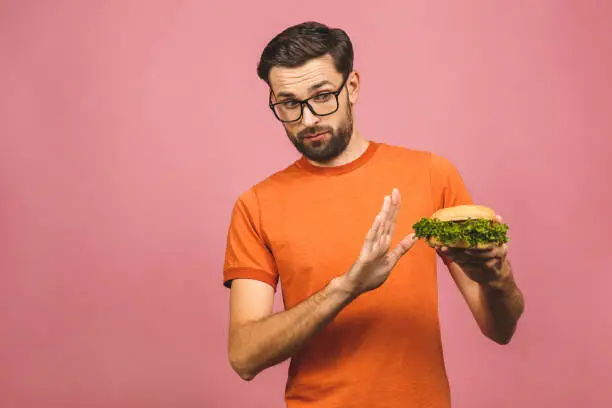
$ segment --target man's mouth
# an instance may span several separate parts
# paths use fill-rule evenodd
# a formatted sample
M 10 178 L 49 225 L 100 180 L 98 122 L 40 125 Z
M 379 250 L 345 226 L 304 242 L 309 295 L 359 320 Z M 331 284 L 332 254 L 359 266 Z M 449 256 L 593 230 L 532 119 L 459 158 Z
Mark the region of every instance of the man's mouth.
M 327 131 L 323 131 L 315 134 L 308 135 L 304 137 L 304 140 L 313 141 L 315 141 L 323 139 L 328 133 Z

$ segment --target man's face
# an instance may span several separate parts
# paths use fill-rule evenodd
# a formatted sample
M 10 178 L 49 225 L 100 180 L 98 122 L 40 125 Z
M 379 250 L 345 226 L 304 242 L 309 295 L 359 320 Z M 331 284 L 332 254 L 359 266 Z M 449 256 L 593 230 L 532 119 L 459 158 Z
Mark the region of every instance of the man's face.
M 283 124 L 287 135 L 298 151 L 311 160 L 322 163 L 330 161 L 343 152 L 351 139 L 353 128 L 352 106 L 356 93 L 350 94 L 350 78 L 338 96 L 338 110 L 331 115 L 321 116 L 315 114 L 304 104 L 301 120 Z M 344 80 L 343 75 L 336 70 L 331 56 L 326 56 L 310 61 L 298 68 L 290 68 L 274 67 L 269 74 L 272 91 L 272 102 L 287 102 L 287 106 L 296 106 L 291 108 L 299 115 L 299 105 L 290 101 L 299 101 L 320 95 L 320 100 L 326 100 L 329 102 L 320 102 L 316 99 L 311 99 L 311 103 L 316 111 L 320 109 L 319 113 L 323 112 L 325 106 L 331 104 L 335 107 L 335 98 L 332 94 L 326 97 L 322 94 L 339 90 Z

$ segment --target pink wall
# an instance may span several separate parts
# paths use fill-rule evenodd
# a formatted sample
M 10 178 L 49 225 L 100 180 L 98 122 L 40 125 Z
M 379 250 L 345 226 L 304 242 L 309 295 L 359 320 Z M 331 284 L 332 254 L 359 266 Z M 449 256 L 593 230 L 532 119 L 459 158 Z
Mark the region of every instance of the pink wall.
M 266 107 L 266 89 L 254 75 L 259 52 L 273 34 L 290 24 L 313 18 L 346 28 L 354 41 L 364 89 L 356 112 L 361 132 L 377 140 L 438 152 L 452 159 L 462 172 L 476 200 L 495 207 L 512 226 L 511 255 L 528 305 L 514 342 L 502 348 L 482 338 L 449 277 L 441 270 L 441 313 L 448 366 L 456 407 L 612 407 L 612 322 L 610 316 L 610 226 L 612 160 L 611 5 L 603 1 L 343 2 L 312 1 L 292 4 L 276 1 L 221 5 L 221 1 L 33 2 L 3 1 L 0 12 L 0 406 L 4 408 L 281 407 L 286 364 L 267 371 L 251 383 L 242 383 L 230 369 L 225 355 L 228 292 L 221 285 L 224 240 L 232 202 L 247 187 L 293 160 L 297 155 Z

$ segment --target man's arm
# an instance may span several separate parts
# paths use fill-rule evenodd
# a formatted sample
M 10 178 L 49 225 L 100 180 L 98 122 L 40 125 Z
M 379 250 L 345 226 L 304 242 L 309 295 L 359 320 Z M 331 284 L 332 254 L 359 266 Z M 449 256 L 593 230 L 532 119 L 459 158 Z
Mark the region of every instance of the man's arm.
M 322 289 L 291 309 L 272 315 L 272 310 L 274 291 L 270 285 L 254 280 L 238 279 L 233 282 L 230 297 L 231 312 L 229 339 L 229 359 L 232 366 L 242 379 L 249 381 L 264 369 L 277 364 L 292 356 L 310 338 L 329 323 L 340 311 L 354 299 L 354 295 L 342 283 L 340 278 L 336 278 Z
M 519 319 L 524 309 L 524 301 L 523 296 L 515 281 L 510 262 L 506 259 L 500 271 L 499 277 L 482 283 L 471 279 L 456 262 L 449 263 L 448 268 L 452 277 L 466 301 L 478 325 L 485 336 L 500 344 L 508 344 L 513 336 Z
M 451 275 L 465 299 L 483 334 L 492 340 L 500 344 L 507 344 L 513 336 L 519 319 L 523 312 L 524 302 L 522 294 L 516 284 L 510 263 L 506 258 L 507 246 L 503 245 L 488 251 L 471 251 L 458 248 L 447 248 L 447 252 L 438 248 L 439 254 L 447 259 L 446 263 Z M 432 154 L 432 171 L 431 175 L 432 195 L 437 198 L 436 208 L 450 207 L 465 204 L 473 204 L 473 201 L 457 168 L 448 159 Z M 497 220 L 502 223 L 502 218 L 498 215 Z
M 366 236 L 360 253 L 354 265 L 346 272 L 333 279 L 322 289 L 289 310 L 272 314 L 274 291 L 272 287 L 262 282 L 245 279 L 235 279 L 232 284 L 230 302 L 229 360 L 235 371 L 245 380 L 251 380 L 264 369 L 279 363 L 292 356 L 315 334 L 327 325 L 340 311 L 361 294 L 376 289 L 384 283 L 399 260 L 416 242 L 412 234 L 402 240 L 394 249 L 390 251 L 390 245 L 400 204 L 400 194 L 395 189 L 391 196 L 385 197 L 382 208 Z

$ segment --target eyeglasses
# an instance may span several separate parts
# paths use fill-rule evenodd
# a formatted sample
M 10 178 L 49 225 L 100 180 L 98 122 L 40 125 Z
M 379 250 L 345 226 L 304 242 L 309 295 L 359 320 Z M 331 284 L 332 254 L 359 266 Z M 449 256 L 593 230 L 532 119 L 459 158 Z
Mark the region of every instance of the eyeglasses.
M 348 75 L 338 90 L 331 92 L 326 92 L 320 93 L 304 100 L 288 100 L 275 103 L 270 102 L 269 106 L 278 120 L 284 123 L 298 122 L 302 117 L 305 104 L 313 114 L 319 116 L 327 116 L 336 112 L 339 107 L 338 97 L 348 80 Z M 273 93 L 270 92 L 270 99 Z

